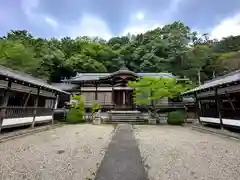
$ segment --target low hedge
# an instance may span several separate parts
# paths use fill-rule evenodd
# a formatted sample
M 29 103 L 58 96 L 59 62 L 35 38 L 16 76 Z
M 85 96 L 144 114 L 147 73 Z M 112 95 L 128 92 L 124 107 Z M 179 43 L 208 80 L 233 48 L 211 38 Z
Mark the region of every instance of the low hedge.
M 178 110 L 178 111 L 169 112 L 168 115 L 168 121 L 167 119 L 168 124 L 173 125 L 182 125 L 184 123 L 185 117 L 185 112 L 183 111 Z

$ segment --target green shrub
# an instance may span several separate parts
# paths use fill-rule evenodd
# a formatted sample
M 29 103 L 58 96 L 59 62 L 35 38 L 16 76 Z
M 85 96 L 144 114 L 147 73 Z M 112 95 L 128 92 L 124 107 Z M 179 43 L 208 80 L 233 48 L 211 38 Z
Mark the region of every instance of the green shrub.
M 91 110 L 93 114 L 94 113 L 97 112 L 100 108 L 101 110 L 101 105 L 97 104 L 99 103 L 94 103 L 92 106 Z
M 184 123 L 185 117 L 185 112 L 183 111 L 178 110 L 178 111 L 169 112 L 168 115 L 168 121 L 167 119 L 168 124 L 173 125 L 182 125 Z
M 72 99 L 76 101 L 72 104 L 70 109 L 67 115 L 66 121 L 68 122 L 66 123 L 70 123 L 72 124 L 85 122 L 84 115 L 84 101 L 82 97 L 80 96 L 73 96 Z

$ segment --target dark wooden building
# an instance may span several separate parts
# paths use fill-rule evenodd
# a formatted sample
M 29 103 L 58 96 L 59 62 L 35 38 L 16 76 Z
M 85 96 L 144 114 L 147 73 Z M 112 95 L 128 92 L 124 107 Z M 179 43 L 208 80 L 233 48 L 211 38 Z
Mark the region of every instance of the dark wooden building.
M 77 94 L 78 95 L 83 95 L 85 100 L 86 107 L 91 107 L 93 103 L 99 103 L 103 108 L 103 110 L 132 110 L 136 109 L 136 105 L 134 104 L 133 97 L 133 89 L 128 86 L 128 82 L 132 81 L 145 76 L 160 77 L 164 77 L 177 78 L 169 73 L 136 73 L 124 67 L 117 71 L 112 73 L 79 73 L 74 77 L 61 81 L 64 83 L 53 84 L 58 88 L 69 92 L 73 95 Z M 168 104 L 168 98 L 160 102 L 163 103 Z
M 235 127 L 240 128 L 240 71 L 235 71 L 208 81 L 202 85 L 186 92 L 181 95 L 184 97 L 193 97 L 195 100 L 197 108 L 198 119 L 200 123 L 214 124 L 218 125 L 222 127 L 227 126 Z
M 3 66 L 0 66 L 0 107 L 1 111 L 0 116 L 0 129 L 10 127 L 19 126 L 27 124 L 32 124 L 32 127 L 36 123 L 52 121 L 52 117 L 54 108 L 57 108 L 59 100 L 63 97 L 66 101 L 70 99 L 70 94 L 55 87 L 48 84 L 42 80 L 31 76 L 27 74 L 7 68 Z M 62 106 L 63 102 L 61 102 L 60 106 Z

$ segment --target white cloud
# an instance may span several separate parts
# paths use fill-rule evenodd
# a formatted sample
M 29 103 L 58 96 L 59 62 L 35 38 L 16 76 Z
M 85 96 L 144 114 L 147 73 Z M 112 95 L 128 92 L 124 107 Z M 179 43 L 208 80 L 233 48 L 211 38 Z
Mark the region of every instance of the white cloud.
M 35 15 L 34 10 L 34 9 L 38 7 L 39 1 L 40 0 L 22 0 L 21 3 L 21 7 L 23 11 L 28 18 L 30 18 Z
M 49 17 L 45 17 L 45 22 L 52 26 L 56 28 L 58 27 L 58 22 L 53 19 Z
M 224 37 L 230 36 L 231 35 L 235 36 L 236 35 L 240 35 L 240 13 L 239 13 L 235 15 L 235 16 L 227 18 L 223 20 L 211 31 L 210 36 L 213 38 L 220 39 Z
M 162 27 L 162 25 L 157 23 L 158 22 L 142 22 L 144 23 L 132 24 L 131 26 L 131 24 L 125 28 L 122 34 L 123 35 L 125 35 L 129 33 L 135 35 L 142 33 L 144 33 L 150 30 L 156 29 L 158 27 Z
M 110 30 L 106 22 L 100 18 L 96 16 L 90 15 L 84 15 L 80 21 L 80 23 L 79 24 L 68 27 L 68 32 L 69 36 L 73 37 L 82 36 L 93 36 L 91 37 L 97 36 L 101 37 L 107 40 L 111 38 L 113 35 Z
M 58 26 L 58 22 L 52 18 L 50 17 L 46 14 L 39 13 L 35 10 L 37 9 L 39 4 L 39 0 L 22 0 L 21 2 L 21 6 L 22 10 L 30 21 L 33 23 L 35 23 L 37 25 L 42 25 L 41 22 L 43 22 L 55 28 L 59 27 Z
M 138 11 L 130 16 L 130 20 L 128 25 L 126 26 L 121 34 L 121 35 L 125 35 L 129 33 L 134 35 L 147 32 L 148 30 L 152 30 L 158 27 L 163 27 L 161 26 L 163 25 L 156 21 L 147 19 L 145 14 L 142 11 Z
M 141 11 L 137 12 L 135 15 L 134 13 L 134 18 L 138 20 L 143 20 L 145 18 L 145 14 L 142 12 Z
M 174 19 L 175 21 L 176 15 L 176 14 L 178 11 L 181 3 L 185 3 L 184 2 L 189 0 L 169 0 L 170 2 L 169 1 L 169 6 L 162 12 L 161 13 L 161 18 L 167 22 L 168 21 L 172 21 Z

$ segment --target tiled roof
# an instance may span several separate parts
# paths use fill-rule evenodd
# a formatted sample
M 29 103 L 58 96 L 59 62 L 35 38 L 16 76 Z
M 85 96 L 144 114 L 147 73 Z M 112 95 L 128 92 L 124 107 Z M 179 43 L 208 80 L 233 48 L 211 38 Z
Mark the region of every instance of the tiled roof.
M 220 76 L 212 80 L 208 81 L 202 85 L 199 86 L 184 93 L 182 94 L 184 95 L 195 92 L 206 89 L 222 85 L 234 82 L 240 81 L 240 70 L 238 70 L 222 76 Z
M 138 73 L 136 74 L 140 77 L 148 76 L 157 77 L 175 77 L 170 73 Z
M 113 73 L 77 73 L 77 75 L 68 80 L 63 80 L 63 82 L 65 81 L 67 82 L 72 81 L 76 81 L 93 80 L 100 80 L 98 79 L 113 75 L 116 73 L 120 73 L 124 71 L 124 72 L 127 70 L 121 70 L 117 71 Z M 161 77 L 175 77 L 170 73 L 135 73 L 137 76 L 142 77 L 146 76 Z M 129 71 L 130 72 L 134 73 L 135 72 Z
M 79 86 L 75 84 L 65 83 L 53 83 L 50 85 L 54 85 L 53 86 L 64 91 L 68 91 L 73 89 L 74 88 L 78 87 Z
M 36 78 L 28 74 L 18 71 L 13 70 L 4 66 L 1 66 L 0 64 L 0 75 L 10 78 L 12 78 L 21 81 L 38 86 L 46 88 L 57 91 L 63 93 L 70 94 L 66 92 L 51 85 L 50 85 L 42 80 L 38 78 Z

